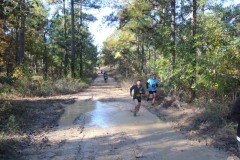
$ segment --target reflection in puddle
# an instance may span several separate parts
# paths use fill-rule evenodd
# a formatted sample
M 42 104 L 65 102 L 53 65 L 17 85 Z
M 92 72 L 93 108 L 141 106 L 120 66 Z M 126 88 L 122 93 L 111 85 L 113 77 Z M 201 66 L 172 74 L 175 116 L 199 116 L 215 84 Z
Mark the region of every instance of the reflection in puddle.
M 59 126 L 60 128 L 64 127 L 68 127 L 72 125 L 74 121 L 81 113 L 85 113 L 90 111 L 93 110 L 95 106 L 94 102 L 80 101 L 78 101 L 73 104 L 69 105 L 66 106 L 64 114 L 62 115 L 59 121 Z
M 121 102 L 116 102 L 84 101 L 78 101 L 75 103 L 67 106 L 65 112 L 61 118 L 59 122 L 59 127 L 65 127 L 70 126 L 74 123 L 73 122 L 80 114 L 84 114 L 86 119 L 85 125 L 102 127 L 102 128 L 114 126 L 123 126 L 130 127 L 140 125 L 146 125 L 155 124 L 160 121 L 159 120 L 156 116 L 153 115 L 144 108 L 142 107 L 140 112 L 138 116 L 134 117 L 132 112 L 129 111 L 133 108 L 133 103 Z
M 108 122 L 107 118 L 109 110 L 110 109 L 106 109 L 107 107 L 107 105 L 98 101 L 97 100 L 95 107 L 95 109 L 87 114 L 88 115 L 90 115 L 86 117 L 88 118 L 87 124 L 88 123 L 91 125 L 96 125 L 104 127 L 107 127 L 108 126 Z

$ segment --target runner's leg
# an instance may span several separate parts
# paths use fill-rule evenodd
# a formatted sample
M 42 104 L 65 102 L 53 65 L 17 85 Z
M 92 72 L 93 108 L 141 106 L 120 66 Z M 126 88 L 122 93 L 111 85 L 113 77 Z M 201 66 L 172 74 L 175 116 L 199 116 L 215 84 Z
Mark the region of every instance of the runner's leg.
M 149 94 L 147 100 L 148 102 L 151 98 L 152 101 L 153 96 L 152 92 L 149 92 Z
M 131 108 L 131 112 L 134 112 L 135 111 L 135 107 L 137 104 L 135 100 L 136 99 L 133 99 L 134 103 L 134 105 L 132 109 Z
M 153 94 L 152 105 L 155 103 L 156 95 L 158 95 L 154 92 Z
M 138 105 L 138 100 L 136 99 L 134 99 L 135 105 L 134 109 L 133 113 L 134 111 L 134 116 L 136 116 Z
M 138 105 L 136 107 L 136 111 L 139 112 L 141 104 L 141 100 L 138 100 Z

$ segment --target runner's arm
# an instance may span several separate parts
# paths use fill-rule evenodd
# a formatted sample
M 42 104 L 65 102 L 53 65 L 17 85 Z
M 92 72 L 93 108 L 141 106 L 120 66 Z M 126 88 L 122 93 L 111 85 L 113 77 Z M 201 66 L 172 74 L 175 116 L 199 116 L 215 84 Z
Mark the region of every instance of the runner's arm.
M 132 95 L 133 85 L 130 89 L 130 95 L 132 98 Z
M 149 83 L 147 81 L 146 85 L 147 90 L 148 89 Z

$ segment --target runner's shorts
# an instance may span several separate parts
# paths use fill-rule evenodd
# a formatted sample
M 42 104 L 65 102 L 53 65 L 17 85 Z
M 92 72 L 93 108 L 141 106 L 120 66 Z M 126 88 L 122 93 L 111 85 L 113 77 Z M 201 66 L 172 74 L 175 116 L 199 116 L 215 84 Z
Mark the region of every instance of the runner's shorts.
M 156 91 L 149 91 L 149 95 L 150 94 L 156 93 Z
M 141 99 L 137 98 L 133 99 L 136 104 L 141 103 Z

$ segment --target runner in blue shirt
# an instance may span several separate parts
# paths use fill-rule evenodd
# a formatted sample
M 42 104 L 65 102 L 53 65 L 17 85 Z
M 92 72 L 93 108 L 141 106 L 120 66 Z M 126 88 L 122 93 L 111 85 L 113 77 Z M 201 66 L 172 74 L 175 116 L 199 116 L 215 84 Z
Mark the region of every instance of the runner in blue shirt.
M 149 93 L 147 100 L 147 101 L 151 99 L 152 99 L 152 105 L 154 105 L 157 94 L 157 90 L 156 89 L 158 86 L 158 80 L 156 78 L 156 74 L 152 74 L 152 77 L 148 79 L 147 83 L 146 84 L 146 88 L 148 89 Z

